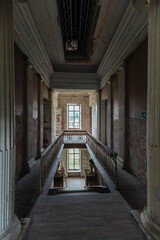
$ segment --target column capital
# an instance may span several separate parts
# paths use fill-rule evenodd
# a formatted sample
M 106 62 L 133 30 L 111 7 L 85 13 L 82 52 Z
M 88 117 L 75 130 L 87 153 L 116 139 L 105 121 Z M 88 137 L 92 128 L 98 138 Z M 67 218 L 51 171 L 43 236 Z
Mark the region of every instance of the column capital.
M 43 79 L 42 75 L 40 75 L 40 82 L 43 83 L 45 82 L 44 77 Z
M 32 69 L 33 69 L 33 65 L 30 60 L 30 59 L 27 58 L 26 61 L 26 66 Z
M 119 71 L 118 72 L 122 70 L 126 69 L 126 64 L 127 66 L 126 62 L 122 62 L 119 68 Z

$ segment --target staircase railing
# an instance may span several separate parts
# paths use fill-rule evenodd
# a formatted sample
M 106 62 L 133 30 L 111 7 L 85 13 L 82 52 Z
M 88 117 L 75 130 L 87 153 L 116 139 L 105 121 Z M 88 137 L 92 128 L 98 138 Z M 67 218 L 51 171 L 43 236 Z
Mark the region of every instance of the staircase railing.
M 62 132 L 64 133 L 64 144 L 84 144 L 86 143 L 86 139 L 87 131 L 76 130 L 72 130 L 70 131 L 66 131 Z
M 71 145 L 75 145 L 75 143 L 78 147 L 79 145 L 83 146 L 86 145 L 87 149 L 88 147 L 89 152 L 92 157 L 94 162 L 97 162 L 100 167 L 102 174 L 107 172 L 108 176 L 111 178 L 113 183 L 114 183 L 112 188 L 116 188 L 114 187 L 117 186 L 118 181 L 117 180 L 117 153 L 105 145 L 96 138 L 91 134 L 89 132 L 85 131 L 71 130 L 73 131 L 65 131 L 60 134 L 46 149 L 42 154 L 41 156 L 40 163 L 40 188 L 42 191 L 42 187 L 53 165 L 57 168 L 60 155 L 63 150 L 64 145 L 70 144 Z M 51 176 L 50 178 L 52 177 L 53 178 L 55 176 Z M 55 165 L 54 163 L 55 160 Z
M 94 154 L 103 167 L 109 175 L 110 177 L 113 181 L 116 186 L 117 186 L 118 183 L 117 178 L 117 153 L 115 152 L 107 146 L 105 145 L 100 141 L 88 132 L 87 133 L 87 143 L 91 150 Z
M 42 154 L 40 160 L 40 190 L 42 190 L 42 187 L 47 177 L 52 165 L 53 165 L 54 160 L 60 149 L 62 144 L 63 144 L 63 132 L 61 132 L 61 134 L 55 139 L 52 142 L 45 150 Z

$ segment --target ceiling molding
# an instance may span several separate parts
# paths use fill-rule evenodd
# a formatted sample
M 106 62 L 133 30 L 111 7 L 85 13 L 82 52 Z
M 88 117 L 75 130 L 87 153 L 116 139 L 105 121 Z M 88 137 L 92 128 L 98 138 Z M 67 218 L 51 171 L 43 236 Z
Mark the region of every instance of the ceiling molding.
M 117 70 L 126 59 L 140 44 L 145 38 L 147 36 L 148 28 L 148 8 L 146 7 L 145 6 L 143 10 L 139 11 L 133 8 L 132 4 L 131 0 L 126 11 L 118 27 L 106 52 L 98 69 L 97 73 L 98 77 L 100 80 L 100 88 L 102 88 L 110 78 Z
M 99 81 L 96 73 L 77 73 L 59 72 L 54 72 L 51 78 L 51 88 L 54 89 L 83 89 L 98 90 L 99 88 Z
M 15 0 L 14 1 L 14 40 L 15 42 L 22 51 L 29 59 L 35 69 L 41 76 L 44 80 L 48 87 L 50 84 L 50 77 L 53 73 L 54 71 L 51 64 L 38 31 L 31 14 L 28 7 L 27 3 L 19 3 Z

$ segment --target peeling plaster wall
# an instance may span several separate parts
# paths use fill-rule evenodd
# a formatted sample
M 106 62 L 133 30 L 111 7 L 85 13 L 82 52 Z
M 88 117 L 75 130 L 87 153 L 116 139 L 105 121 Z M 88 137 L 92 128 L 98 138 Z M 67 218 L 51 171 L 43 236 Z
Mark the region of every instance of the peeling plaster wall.
M 59 94 L 58 101 L 58 107 L 62 109 L 62 130 L 67 130 L 67 104 L 69 103 L 73 104 L 71 103 L 81 104 L 81 130 L 86 130 L 90 132 L 91 127 L 90 126 L 90 115 L 89 100 L 89 96 L 80 94 Z
M 98 138 L 98 97 L 99 97 L 97 93 L 98 92 L 94 92 L 90 95 L 89 102 L 90 107 L 92 107 L 92 134 L 96 137 Z
M 127 150 L 126 154 L 127 156 L 127 166 L 132 172 L 138 176 L 144 181 L 146 181 L 146 169 L 147 165 L 146 160 L 146 120 L 142 119 L 141 116 L 142 111 L 146 111 L 147 106 L 147 47 L 147 38 L 139 47 L 130 57 L 127 61 L 127 119 L 127 124 L 126 128 L 127 134 L 127 142 L 126 146 Z

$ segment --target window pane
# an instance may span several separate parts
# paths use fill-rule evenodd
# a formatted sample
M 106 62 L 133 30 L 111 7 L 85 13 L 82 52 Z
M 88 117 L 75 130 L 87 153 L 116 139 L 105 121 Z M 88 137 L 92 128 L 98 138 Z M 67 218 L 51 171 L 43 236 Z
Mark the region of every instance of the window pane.
M 79 169 L 79 164 L 75 164 L 75 169 L 79 170 L 77 169 Z
M 79 106 L 75 106 L 75 111 L 79 111 Z
M 79 154 L 75 154 L 75 159 L 78 159 L 79 161 Z
M 79 118 L 75 118 L 75 122 L 78 123 L 79 123 Z
M 69 128 L 73 128 L 74 127 L 74 123 L 70 122 L 69 124 Z
M 79 149 L 75 149 L 75 153 L 79 153 Z
M 79 118 L 79 112 L 75 112 L 75 118 Z
M 74 151 L 74 149 L 69 149 L 69 153 L 73 153 Z
M 74 169 L 73 164 L 69 164 L 69 169 Z
M 75 165 L 79 165 L 79 160 L 75 160 Z
M 71 152 L 69 155 L 69 161 L 72 160 L 73 160 L 73 156 L 74 156 Z
M 69 116 L 69 122 L 74 122 L 74 120 L 73 116 Z
M 79 123 L 75 123 L 74 126 L 75 128 L 79 128 Z
M 72 110 L 73 112 L 73 106 L 69 106 L 69 111 L 71 111 Z

